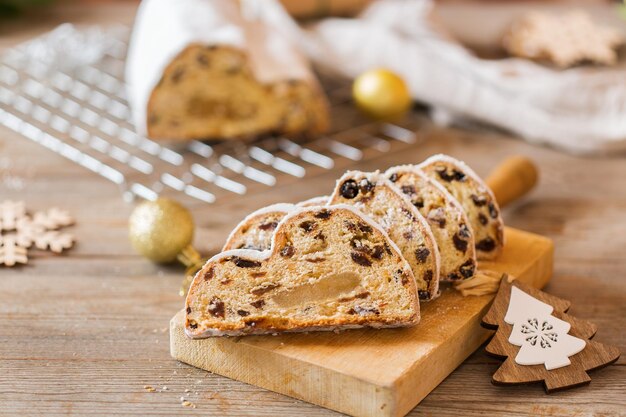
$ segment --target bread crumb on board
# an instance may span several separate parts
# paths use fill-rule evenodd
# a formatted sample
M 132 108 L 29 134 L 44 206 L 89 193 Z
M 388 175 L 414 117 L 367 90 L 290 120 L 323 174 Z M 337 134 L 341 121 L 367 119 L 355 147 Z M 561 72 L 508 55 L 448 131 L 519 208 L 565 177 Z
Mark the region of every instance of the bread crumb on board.
M 196 408 L 196 405 L 193 403 L 187 400 L 183 400 L 181 403 L 182 406 L 185 407 L 192 408 Z

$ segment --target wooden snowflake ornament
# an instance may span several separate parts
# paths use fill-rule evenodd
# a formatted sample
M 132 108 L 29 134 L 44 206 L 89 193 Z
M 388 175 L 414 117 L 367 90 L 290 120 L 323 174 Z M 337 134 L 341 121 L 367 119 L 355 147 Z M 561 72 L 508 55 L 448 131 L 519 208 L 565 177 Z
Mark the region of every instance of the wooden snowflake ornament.
M 602 344 L 589 340 L 595 335 L 597 328 L 593 324 L 565 314 L 570 306 L 569 302 L 515 281 L 510 282 L 506 276 L 501 281 L 499 290 L 489 311 L 482 320 L 483 327 L 498 329 L 485 349 L 490 355 L 507 358 L 493 376 L 492 383 L 497 384 L 525 384 L 543 381 L 545 389 L 548 393 L 589 383 L 591 379 L 586 372 L 606 366 L 616 361 L 621 355 L 616 347 Z
M 58 229 L 71 225 L 75 222 L 67 212 L 54 208 L 43 211 L 37 212 L 30 216 L 27 212 L 23 202 L 5 201 L 0 203 L 0 266 L 13 266 L 19 263 L 25 265 L 28 261 L 28 249 L 34 244 L 38 249 L 47 250 L 58 253 L 73 246 L 75 237 L 69 234 L 59 232 Z

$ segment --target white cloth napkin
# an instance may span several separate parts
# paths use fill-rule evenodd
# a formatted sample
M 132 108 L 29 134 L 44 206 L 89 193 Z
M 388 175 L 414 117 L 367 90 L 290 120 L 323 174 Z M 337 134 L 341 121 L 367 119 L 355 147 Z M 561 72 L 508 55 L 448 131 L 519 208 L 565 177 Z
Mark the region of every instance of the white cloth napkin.
M 314 62 L 344 76 L 352 78 L 369 69 L 381 67 L 393 70 L 405 79 L 415 100 L 431 104 L 444 119 L 469 118 L 492 124 L 510 131 L 530 141 L 548 144 L 576 153 L 595 153 L 626 150 L 626 72 L 618 69 L 590 70 L 582 67 L 566 70 L 555 70 L 521 59 L 487 60 L 477 58 L 460 45 L 439 34 L 429 23 L 428 16 L 432 6 L 432 1 L 380 0 L 371 5 L 357 19 L 328 18 L 307 28 L 304 41 L 305 49 Z

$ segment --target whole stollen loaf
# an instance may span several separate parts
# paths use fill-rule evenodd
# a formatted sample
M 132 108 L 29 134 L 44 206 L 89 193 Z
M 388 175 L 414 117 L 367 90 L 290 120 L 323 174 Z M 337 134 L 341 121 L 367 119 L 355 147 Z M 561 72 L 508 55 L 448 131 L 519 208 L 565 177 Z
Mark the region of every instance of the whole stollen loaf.
M 275 0 L 264 0 L 261 5 L 251 0 L 144 0 L 139 7 L 130 43 L 126 69 L 127 93 L 137 131 L 154 139 L 223 139 L 246 138 L 268 133 L 297 134 L 314 134 L 324 132 L 328 126 L 328 109 L 326 100 L 308 62 L 295 46 L 294 38 L 298 33 L 294 23 Z

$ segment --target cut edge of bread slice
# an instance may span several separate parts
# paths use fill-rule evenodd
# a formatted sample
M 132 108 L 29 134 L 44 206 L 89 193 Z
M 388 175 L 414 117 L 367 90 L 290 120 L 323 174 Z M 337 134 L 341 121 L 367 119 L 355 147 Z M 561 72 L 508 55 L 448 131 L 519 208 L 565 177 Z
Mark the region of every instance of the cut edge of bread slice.
M 353 170 L 347 172 L 337 180 L 335 188 L 328 201 L 328 205 L 338 204 L 340 203 L 354 205 L 375 221 L 379 222 L 384 230 L 390 235 L 412 267 L 415 275 L 421 300 L 425 301 L 435 299 L 439 294 L 440 264 L 440 255 L 436 241 L 429 225 L 417 209 L 406 196 L 402 193 L 379 171 L 367 172 Z M 364 189 L 360 184 L 363 179 L 367 180 L 374 187 L 385 187 L 393 197 L 397 199 L 398 206 L 392 205 L 393 208 L 405 213 L 410 222 L 415 222 L 417 230 L 423 241 L 423 247 L 417 252 L 413 253 L 409 247 L 402 247 L 401 241 L 413 239 L 414 235 L 405 239 L 404 234 L 399 232 L 399 224 L 392 225 L 381 216 L 373 215 L 370 210 L 364 210 L 360 205 L 369 203 L 372 199 L 364 198 L 365 203 L 358 202 L 341 196 L 341 188 L 343 184 L 352 179 L 359 179 L 358 194 Z M 431 266 L 425 268 L 424 274 L 418 274 L 416 270 L 421 270 L 421 264 L 427 264 Z M 396 220 L 400 218 L 405 219 L 401 216 L 396 216 Z
M 411 268 L 396 245 L 376 222 L 351 206 L 347 205 L 299 208 L 287 214 L 279 224 L 273 236 L 271 248 L 265 251 L 239 249 L 220 253 L 209 259 L 193 280 L 185 302 L 186 312 L 185 332 L 188 337 L 193 338 L 317 330 L 336 330 L 366 327 L 380 328 L 387 327 L 403 327 L 418 324 L 420 317 L 419 298 Z M 339 220 L 346 228 L 337 229 L 333 223 L 329 230 L 341 239 L 365 239 L 385 247 L 382 256 L 374 258 L 356 252 L 351 244 L 346 242 L 350 255 L 342 262 L 334 262 L 326 269 L 330 275 L 319 277 L 317 281 L 310 277 L 295 275 L 288 267 L 291 261 L 301 266 L 301 256 L 310 256 L 295 245 L 296 237 L 287 233 L 293 230 L 304 230 L 306 239 L 313 241 L 318 238 L 307 229 L 312 218 L 320 221 L 319 230 L 323 230 L 323 222 L 331 220 L 331 216 L 344 216 Z M 304 311 L 310 306 L 324 308 L 325 302 L 342 307 L 335 316 L 319 317 L 314 320 L 293 319 L 283 314 L 304 294 L 317 294 L 316 291 L 331 297 L 341 297 L 322 302 L 310 299 Z M 245 312 L 239 305 L 232 308 L 224 303 L 225 298 L 218 288 L 236 280 L 238 285 L 229 287 L 247 303 Z M 394 315 L 384 309 L 396 299 L 403 314 Z M 337 284 L 344 293 L 332 288 L 302 287 L 321 283 L 325 278 L 323 285 Z M 367 274 L 362 276 L 354 272 L 354 268 L 362 272 L 372 271 L 372 265 L 382 265 L 375 275 Z M 246 292 L 244 286 L 259 276 L 259 286 Z M 271 315 L 254 313 L 266 306 L 274 307 Z M 211 315 L 207 324 L 199 325 L 199 314 Z M 254 272 L 238 277 L 231 276 L 233 268 L 237 273 L 241 270 Z M 230 311 L 234 308 L 239 317 L 226 323 L 224 318 L 233 316 Z M 358 222 L 357 235 L 350 234 L 354 227 L 346 223 Z M 270 275 L 275 272 L 270 280 L 263 280 L 263 271 Z M 366 298 L 378 291 L 374 302 Z M 313 262 L 312 269 L 323 263 Z M 328 254 L 340 250 L 335 246 Z M 287 258 L 285 266 L 278 262 Z M 207 293 L 206 288 L 212 289 L 213 293 Z M 298 257 L 298 261 L 293 261 L 293 256 Z M 249 302 L 256 297 L 261 299 Z M 387 285 L 392 287 L 381 289 Z
M 442 179 L 440 174 L 430 176 L 442 185 L 461 203 L 470 221 L 475 238 L 477 258 L 480 260 L 491 260 L 497 258 L 502 251 L 505 243 L 503 230 L 504 226 L 503 220 L 501 216 L 501 212 L 494 194 L 487 184 L 475 173 L 475 171 L 464 162 L 448 155 L 442 154 L 435 154 L 422 162 L 416 166 L 428 175 L 430 175 L 429 168 L 438 163 L 442 163 L 453 167 L 459 170 L 471 180 L 480 190 L 481 195 L 480 198 L 485 197 L 485 201 L 480 200 L 480 204 L 472 201 L 473 205 L 470 206 L 470 195 L 464 198 L 460 198 L 455 191 L 446 185 L 452 182 L 447 182 Z M 491 242 L 487 242 L 487 238 L 483 237 L 485 233 L 485 226 L 489 226 L 495 229 L 495 240 L 493 239 L 493 249 L 491 249 Z M 480 213 L 482 221 L 472 215 L 472 209 L 486 207 L 488 210 L 487 215 Z M 483 223 L 486 217 L 486 224 Z
M 384 175 L 406 196 L 421 213 L 429 224 L 437 242 L 440 255 L 440 282 L 448 282 L 468 279 L 474 276 L 477 265 L 474 237 L 470 222 L 463 207 L 457 199 L 451 194 L 438 182 L 429 177 L 421 170 L 414 165 L 407 164 L 391 167 L 385 171 Z M 396 178 L 405 173 L 412 174 L 426 184 L 427 190 L 418 189 L 414 182 L 411 189 L 399 186 Z M 425 202 L 430 202 L 429 206 L 437 205 L 436 214 L 445 216 L 437 219 L 431 219 L 432 209 L 426 214 Z M 447 231 L 453 229 L 452 237 Z M 416 204 L 417 199 L 422 205 Z M 450 256 L 450 251 L 453 251 L 453 256 Z M 449 225 L 447 220 L 454 224 Z M 428 195 L 434 193 L 434 197 Z

